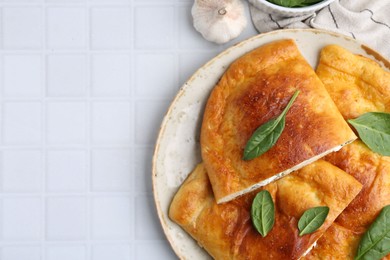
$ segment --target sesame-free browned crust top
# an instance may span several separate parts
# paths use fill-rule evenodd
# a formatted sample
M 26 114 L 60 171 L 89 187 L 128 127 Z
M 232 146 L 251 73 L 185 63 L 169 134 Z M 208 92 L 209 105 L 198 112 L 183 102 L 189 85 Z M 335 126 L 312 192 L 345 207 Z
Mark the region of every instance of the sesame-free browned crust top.
M 299 259 L 324 232 L 361 189 L 361 184 L 352 177 L 336 167 L 322 160 L 317 161 L 283 178 L 265 186 L 262 188 L 269 191 L 275 204 L 275 225 L 264 239 L 254 228 L 250 216 L 250 208 L 254 197 L 258 191 L 253 192 L 226 203 L 220 204 L 216 203 L 206 171 L 203 164 L 198 165 L 185 181 L 174 197 L 169 210 L 169 217 L 185 230 L 215 259 L 254 259 L 258 260 L 265 259 Z M 330 210 L 325 222 L 318 230 L 311 234 L 300 236 L 297 225 L 299 219 L 305 210 L 317 206 L 328 206 Z
M 373 152 L 362 142 L 358 140 L 346 146 L 338 152 L 328 155 L 325 159 L 336 166 L 344 170 L 363 184 L 363 189 L 340 215 L 333 224 L 318 241 L 317 245 L 308 255 L 305 259 L 354 259 L 361 238 L 371 224 L 384 206 L 390 204 L 390 157 L 382 156 Z M 390 259 L 389 257 L 384 259 Z
M 283 40 L 264 45 L 248 53 L 237 60 L 229 67 L 217 85 L 213 90 L 206 105 L 201 132 L 201 147 L 202 157 L 210 179 L 217 202 L 223 201 L 225 197 L 239 192 L 291 168 L 315 156 L 326 152 L 344 143 L 354 140 L 356 136 L 343 119 L 329 95 L 313 70 L 300 53 L 293 40 Z M 277 116 L 281 113 L 296 90 L 301 90 L 299 95 L 287 115 L 285 129 L 274 147 L 261 156 L 249 161 L 242 160 L 245 145 L 257 127 Z
M 390 157 L 380 155 L 370 150 L 362 141 L 358 140 L 342 148 L 339 152 L 328 155 L 325 159 L 353 176 L 363 185 L 363 189 L 358 195 L 336 220 L 334 224 L 327 230 L 316 246 L 305 259 L 354 259 L 361 238 L 384 206 L 390 204 Z M 367 112 L 390 112 L 390 74 L 373 61 L 367 58 L 356 55 L 337 45 L 330 45 L 322 49 L 317 72 L 345 119 L 351 119 L 359 116 Z M 383 259 L 390 259 L 389 255 Z
M 382 68 L 374 61 L 365 57 L 356 55 L 345 49 L 336 45 L 328 45 L 321 52 L 318 66 L 316 72 L 318 76 L 324 84 L 326 88 L 342 115 L 347 119 L 355 118 L 367 112 L 379 111 L 380 112 L 390 112 L 390 73 L 386 71 Z

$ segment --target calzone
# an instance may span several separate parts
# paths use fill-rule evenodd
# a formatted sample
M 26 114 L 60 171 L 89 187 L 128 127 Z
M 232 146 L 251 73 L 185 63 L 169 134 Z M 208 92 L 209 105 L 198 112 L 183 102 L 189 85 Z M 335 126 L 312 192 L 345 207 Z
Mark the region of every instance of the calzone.
M 338 150 L 344 145 L 356 139 L 355 135 L 343 118 L 320 80 L 301 54 L 293 40 L 282 40 L 264 45 L 244 55 L 232 63 L 211 93 L 205 109 L 201 131 L 201 149 L 203 161 L 208 174 L 217 203 L 227 202 L 239 196 L 271 182 L 320 158 L 333 151 Z M 300 93 L 287 114 L 285 128 L 275 145 L 264 154 L 251 160 L 243 160 L 243 154 L 246 144 L 256 129 L 266 122 L 280 115 L 297 89 Z
M 317 245 L 306 258 L 308 259 L 354 259 L 360 240 L 367 229 L 377 216 L 382 208 L 390 203 L 390 157 L 380 155 L 370 150 L 362 141 L 359 140 L 342 148 L 339 152 L 328 155 L 325 159 L 350 174 L 363 184 L 362 190 L 346 209 L 342 213 L 319 241 Z M 332 97 L 345 119 L 353 119 L 367 112 L 390 112 L 390 74 L 370 59 L 354 54 L 337 45 L 331 45 L 324 48 L 321 52 L 317 73 Z M 384 258 L 390 260 L 390 255 Z
M 178 224 L 192 236 L 213 258 L 222 260 L 229 259 L 298 259 L 306 253 L 356 195 L 361 190 L 361 184 L 348 174 L 327 162 L 319 160 L 293 173 L 262 188 L 269 191 L 275 204 L 275 222 L 273 227 L 266 237 L 262 237 L 253 226 L 250 214 L 250 210 L 253 199 L 258 191 L 254 191 L 229 202 L 221 204 L 217 204 L 211 188 L 210 182 L 203 164 L 198 165 L 184 182 L 174 197 L 169 210 L 169 217 Z M 305 210 L 318 206 L 328 206 L 330 210 L 325 222 L 318 230 L 310 234 L 299 236 L 297 222 Z

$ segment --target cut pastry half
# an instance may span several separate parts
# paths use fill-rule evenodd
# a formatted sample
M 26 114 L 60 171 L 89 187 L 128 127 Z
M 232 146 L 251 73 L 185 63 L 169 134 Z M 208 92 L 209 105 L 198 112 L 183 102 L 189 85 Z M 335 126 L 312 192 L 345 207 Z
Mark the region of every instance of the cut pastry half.
M 336 166 L 350 174 L 364 185 L 362 190 L 319 241 L 317 245 L 305 259 L 354 259 L 360 240 L 365 232 L 375 219 L 383 207 L 390 204 L 390 157 L 380 155 L 370 150 L 363 142 L 359 140 L 343 148 L 339 152 L 328 155 L 325 159 Z M 390 73 L 368 58 L 356 55 L 338 45 L 331 45 L 324 48 L 321 52 L 317 73 L 332 97 L 345 119 L 351 119 L 368 112 L 385 112 L 390 113 Z M 382 259 L 390 259 L 389 255 Z
M 329 153 L 337 150 L 356 139 L 355 135 L 343 118 L 321 82 L 313 70 L 300 53 L 293 40 L 282 40 L 262 46 L 246 54 L 231 64 L 210 95 L 205 110 L 201 131 L 201 150 L 204 163 L 207 170 L 217 203 L 226 202 L 272 182 L 319 159 Z M 301 92 L 288 112 L 286 118 L 284 130 L 274 146 L 262 155 L 252 160 L 243 160 L 243 152 L 248 141 L 257 128 L 268 121 L 279 116 L 297 89 Z
M 250 193 L 229 202 L 222 204 L 216 203 L 206 171 L 203 164 L 198 165 L 185 181 L 173 199 L 169 211 L 169 217 L 186 231 L 215 259 L 298 259 L 308 252 L 334 220 L 358 193 L 361 188 L 361 184 L 348 174 L 327 162 L 320 160 L 262 188 L 270 192 L 275 205 L 275 224 L 266 237 L 262 237 L 253 226 L 250 215 L 250 210 L 253 199 L 257 191 Z M 315 233 L 299 236 L 297 224 L 299 219 L 305 210 L 318 206 L 328 206 L 330 211 L 323 225 Z

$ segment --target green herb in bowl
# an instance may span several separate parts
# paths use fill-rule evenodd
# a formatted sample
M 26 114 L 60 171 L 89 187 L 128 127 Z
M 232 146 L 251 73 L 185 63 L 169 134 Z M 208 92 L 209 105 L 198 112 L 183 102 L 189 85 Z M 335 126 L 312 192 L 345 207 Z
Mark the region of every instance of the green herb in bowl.
M 262 11 L 271 15 L 277 15 L 283 17 L 293 17 L 305 15 L 311 15 L 315 12 L 327 6 L 336 0 L 248 0 L 253 6 Z
M 312 5 L 320 2 L 324 0 L 266 0 L 269 2 L 280 6 L 287 7 L 304 7 Z

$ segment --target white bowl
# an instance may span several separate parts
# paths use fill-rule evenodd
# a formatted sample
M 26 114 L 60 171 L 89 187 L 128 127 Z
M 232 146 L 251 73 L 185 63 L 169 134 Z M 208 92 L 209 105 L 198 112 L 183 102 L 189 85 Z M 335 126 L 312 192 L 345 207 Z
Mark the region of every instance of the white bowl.
M 268 0 L 249 0 L 249 2 L 257 8 L 262 10 L 268 13 L 282 16 L 291 17 L 305 15 L 313 13 L 318 10 L 328 5 L 334 1 L 335 0 L 324 0 L 315 4 L 309 6 L 303 7 L 285 7 L 277 5 L 267 1 Z

